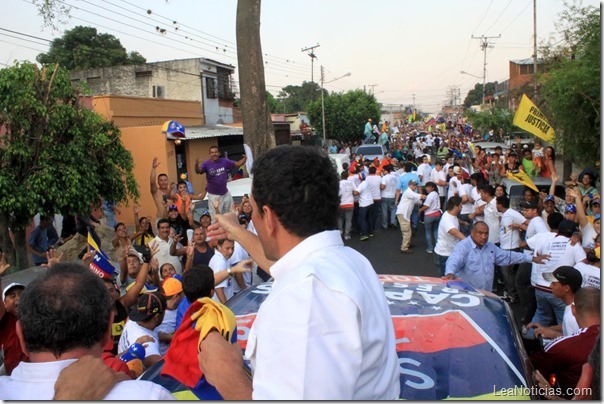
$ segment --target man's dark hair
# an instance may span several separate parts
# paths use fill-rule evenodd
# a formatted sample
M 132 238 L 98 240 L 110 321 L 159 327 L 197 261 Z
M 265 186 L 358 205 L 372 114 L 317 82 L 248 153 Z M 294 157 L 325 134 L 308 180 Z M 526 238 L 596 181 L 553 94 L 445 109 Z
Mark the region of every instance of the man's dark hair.
M 211 292 L 214 288 L 214 272 L 210 267 L 204 264 L 199 264 L 194 266 L 189 270 L 183 274 L 182 286 L 186 298 L 191 303 L 200 298 L 205 297 L 211 297 Z
M 495 194 L 495 190 L 493 186 L 488 183 L 482 183 L 478 185 L 478 190 L 481 191 L 482 191 L 491 196 L 494 196 Z
M 77 348 L 90 348 L 101 342 L 108 329 L 111 309 L 110 297 L 101 279 L 79 263 L 60 263 L 52 266 L 29 284 L 22 294 L 18 310 L 27 350 L 34 352 L 50 352 L 57 358 L 64 353 Z
M 233 240 L 229 240 L 226 238 L 220 238 L 222 239 L 218 239 L 217 244 L 221 246 L 223 245 L 225 241 L 231 241 Z
M 369 173 L 371 174 L 375 174 L 377 171 L 376 167 L 372 166 L 370 167 L 369 168 Z
M 446 206 L 446 210 L 449 211 L 453 209 L 453 208 L 461 205 L 462 201 L 461 197 L 457 196 L 453 196 L 447 200 Z
M 502 206 L 503 208 L 508 209 L 509 209 L 510 205 L 510 201 L 508 197 L 504 195 L 500 196 L 499 195 L 496 199 L 496 203 Z
M 470 181 L 474 180 L 477 184 L 477 186 L 480 184 L 485 182 L 485 178 L 483 174 L 479 172 L 475 172 L 477 173 L 473 173 L 470 177 Z
M 405 172 L 409 173 L 413 171 L 413 169 L 414 165 L 412 163 L 408 162 L 407 163 L 406 162 L 404 166 L 405 168 Z
M 181 185 L 181 184 L 186 186 L 187 185 L 185 181 L 181 179 L 179 181 L 178 179 L 177 185 Z
M 157 177 L 159 181 L 159 178 L 164 177 L 168 178 L 168 175 L 165 173 L 160 173 Z
M 346 170 L 342 171 L 340 176 L 342 180 L 347 180 L 348 176 L 348 172 L 349 171 Z
M 389 164 L 388 164 L 383 167 L 382 168 L 383 171 L 387 171 L 389 173 L 393 171 L 393 165 Z
M 564 216 L 559 212 L 554 212 L 550 214 L 549 214 L 547 218 L 547 223 L 550 229 L 553 230 L 558 230 L 559 224 L 564 220 Z
M 157 229 L 159 229 L 160 225 L 164 223 L 166 223 L 170 224 L 170 221 L 168 219 L 164 218 L 160 219 L 159 219 L 157 223 Z
M 330 159 L 317 149 L 310 147 L 293 146 L 283 145 L 270 150 L 259 157 L 254 163 L 252 171 L 253 175 L 252 193 L 258 208 L 258 213 L 263 216 L 263 207 L 268 206 L 274 211 L 281 224 L 290 232 L 300 237 L 307 237 L 326 230 L 332 230 L 337 228 L 337 212 L 339 208 L 339 180 L 335 169 Z

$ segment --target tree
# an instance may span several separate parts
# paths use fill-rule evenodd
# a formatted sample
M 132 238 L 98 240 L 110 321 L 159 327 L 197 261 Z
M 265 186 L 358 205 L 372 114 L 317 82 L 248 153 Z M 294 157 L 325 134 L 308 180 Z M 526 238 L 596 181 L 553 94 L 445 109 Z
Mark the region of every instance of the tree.
M 77 26 L 71 30 L 66 31 L 63 36 L 52 41 L 48 53 L 42 53 L 37 56 L 36 60 L 42 64 L 52 64 L 56 63 L 70 70 L 75 70 L 122 65 L 138 64 L 145 63 L 146 59 L 139 52 L 131 52 L 128 54 L 125 48 L 121 45 L 120 40 L 112 35 L 104 33 L 97 33 L 96 29 L 92 27 Z
M 513 111 L 495 106 L 491 109 L 478 112 L 474 112 L 468 109 L 465 113 L 473 127 L 483 133 L 493 130 L 495 132 L 502 127 L 504 134 L 509 134 L 513 126 L 512 122 L 513 120 Z
M 320 100 L 321 94 L 321 88 L 318 83 L 304 81 L 301 86 L 290 85 L 283 87 L 279 95 L 279 96 L 283 101 L 284 110 L 288 113 L 294 113 L 306 110 L 308 104 L 313 101 Z
M 463 105 L 466 109 L 473 105 L 480 105 L 484 103 L 482 99 L 483 95 L 483 87 L 482 83 L 476 83 L 473 89 L 469 91 L 464 101 Z M 486 89 L 485 96 L 491 96 L 495 93 L 495 89 L 498 82 L 487 82 L 486 85 Z
M 282 114 L 285 110 L 283 104 L 281 100 L 275 98 L 271 93 L 267 91 L 266 94 L 267 98 L 267 102 L 269 106 L 269 109 L 271 113 L 277 113 L 281 112 Z
M 102 198 L 118 202 L 126 202 L 128 198 L 137 199 L 139 195 L 133 173 L 133 158 L 120 141 L 120 132 L 115 126 L 96 113 L 80 105 L 77 89 L 70 82 L 67 70 L 57 65 L 39 68 L 33 63 L 25 62 L 0 70 L 0 126 L 5 130 L 0 133 L 0 226 L 1 249 L 6 252 L 13 267 L 22 269 L 27 267 L 25 229 L 37 213 L 46 214 L 87 212 L 91 205 L 99 205 Z M 13 232 L 16 249 L 9 240 L 9 228 Z
M 260 34 L 260 22 L 261 0 L 239 0 L 237 6 L 236 28 L 237 48 L 241 102 L 244 132 L 244 141 L 251 146 L 254 157 L 276 146 L 275 136 L 267 100 Z
M 566 6 L 557 25 L 564 40 L 561 44 L 543 46 L 542 53 L 548 65 L 548 71 L 541 76 L 541 107 L 556 130 L 556 148 L 564 154 L 565 164 L 564 176 L 570 175 L 571 161 L 580 161 L 587 166 L 594 166 L 600 162 L 600 109 L 601 105 L 600 86 L 601 43 L 600 36 L 600 10 L 594 7 L 583 7 L 580 3 Z
M 326 137 L 330 139 L 334 139 L 342 141 L 353 141 L 363 139 L 363 134 L 364 126 L 368 118 L 372 118 L 375 123 L 379 122 L 381 106 L 372 94 L 368 94 L 361 90 L 354 90 L 343 93 L 333 93 L 326 96 L 324 100 L 325 108 Z M 321 99 L 308 103 L 306 112 L 311 122 L 315 128 L 317 134 L 322 134 L 322 128 Z

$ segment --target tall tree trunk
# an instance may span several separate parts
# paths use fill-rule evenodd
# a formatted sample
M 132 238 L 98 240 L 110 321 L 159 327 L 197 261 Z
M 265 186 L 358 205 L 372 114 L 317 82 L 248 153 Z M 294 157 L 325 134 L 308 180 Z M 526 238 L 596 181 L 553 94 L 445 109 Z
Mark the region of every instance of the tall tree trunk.
M 260 24 L 261 0 L 239 0 L 237 7 L 236 31 L 239 74 L 239 82 L 244 134 L 244 141 L 251 147 L 255 159 L 260 154 L 276 146 L 274 131 L 266 95 L 264 67 L 260 37 Z
M 0 213 L 0 248 L 6 255 L 6 259 L 11 265 L 7 273 L 10 273 L 30 267 L 27 253 L 25 235 L 25 231 L 23 230 L 13 231 L 12 236 L 15 241 L 14 245 L 11 235 L 8 223 L 8 218 L 5 213 Z

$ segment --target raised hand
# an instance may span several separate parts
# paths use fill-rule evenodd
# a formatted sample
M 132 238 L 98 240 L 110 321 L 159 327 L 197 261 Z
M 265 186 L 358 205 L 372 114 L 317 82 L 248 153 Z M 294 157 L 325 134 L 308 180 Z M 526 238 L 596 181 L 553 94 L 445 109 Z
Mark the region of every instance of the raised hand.
M 8 269 L 11 265 L 7 262 L 5 253 L 1 252 L 3 253 L 0 253 L 0 276 L 4 275 Z

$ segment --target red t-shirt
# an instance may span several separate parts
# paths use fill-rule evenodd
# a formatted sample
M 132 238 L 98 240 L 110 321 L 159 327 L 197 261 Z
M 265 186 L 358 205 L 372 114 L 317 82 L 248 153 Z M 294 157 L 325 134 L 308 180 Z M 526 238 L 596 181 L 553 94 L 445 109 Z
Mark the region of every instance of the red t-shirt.
M 531 361 L 536 369 L 540 371 L 547 380 L 551 374 L 555 374 L 558 382 L 564 394 L 567 388 L 574 388 L 579 380 L 581 373 L 583 364 L 587 362 L 588 357 L 594 346 L 597 337 L 600 331 L 600 325 L 595 325 L 590 327 L 581 329 L 569 336 L 558 338 L 546 345 L 543 352 L 532 355 Z
M 15 367 L 22 361 L 27 361 L 28 357 L 23 353 L 16 331 L 16 327 L 17 317 L 7 311 L 0 321 L 0 346 L 3 346 L 4 352 L 4 364 L 7 374 L 10 375 Z

